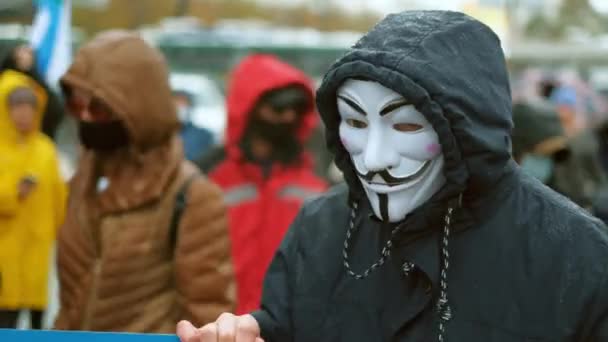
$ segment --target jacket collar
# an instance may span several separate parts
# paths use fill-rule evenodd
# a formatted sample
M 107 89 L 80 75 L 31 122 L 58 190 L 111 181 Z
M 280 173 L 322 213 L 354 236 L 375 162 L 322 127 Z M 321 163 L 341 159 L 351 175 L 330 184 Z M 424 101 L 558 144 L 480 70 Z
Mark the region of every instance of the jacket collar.
M 74 180 L 80 184 L 81 197 L 86 199 L 89 207 L 94 208 L 97 213 L 101 215 L 128 210 L 146 205 L 160 198 L 171 183 L 178 170 L 183 159 L 182 145 L 178 137 L 174 137 L 165 144 L 149 150 L 145 152 L 123 151 L 110 156 L 101 156 L 91 151 L 85 151 L 81 159 L 79 169 Z M 103 178 L 99 176 L 102 163 L 106 174 Z

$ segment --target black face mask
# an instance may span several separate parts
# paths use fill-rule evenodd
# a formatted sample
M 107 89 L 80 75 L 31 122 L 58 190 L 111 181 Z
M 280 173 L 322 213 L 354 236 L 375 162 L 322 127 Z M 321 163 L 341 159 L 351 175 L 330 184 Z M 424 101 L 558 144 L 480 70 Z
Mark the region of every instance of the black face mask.
M 249 123 L 243 140 L 240 145 L 245 154 L 248 159 L 257 162 L 270 162 L 277 161 L 285 164 L 289 164 L 298 159 L 302 150 L 302 146 L 297 138 L 297 124 L 275 124 L 265 121 L 257 119 L 252 119 Z M 255 160 L 250 150 L 250 142 L 253 135 L 265 140 L 273 145 L 272 154 L 268 161 Z
M 272 144 L 274 146 L 279 146 L 282 144 L 289 143 L 295 139 L 297 124 L 291 123 L 283 123 L 279 124 L 271 123 L 267 121 L 258 119 L 252 119 L 249 123 L 248 131 L 256 135 Z
M 89 122 L 79 121 L 79 137 L 82 144 L 85 148 L 102 152 L 110 152 L 126 146 L 129 144 L 130 140 L 127 130 L 121 121 L 115 120 L 117 121 L 103 122 Z

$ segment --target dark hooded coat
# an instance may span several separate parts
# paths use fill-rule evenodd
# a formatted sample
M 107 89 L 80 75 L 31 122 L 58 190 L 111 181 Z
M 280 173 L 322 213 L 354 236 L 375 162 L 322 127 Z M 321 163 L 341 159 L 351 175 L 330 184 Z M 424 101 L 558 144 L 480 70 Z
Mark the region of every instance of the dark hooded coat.
M 443 341 L 608 341 L 608 263 L 608 237 L 603 224 L 569 201 L 520 171 L 511 158 L 511 99 L 505 60 L 496 35 L 486 26 L 463 14 L 439 11 L 414 11 L 389 16 L 378 24 L 330 68 L 318 92 L 317 104 L 327 129 L 328 147 L 335 153 L 337 165 L 344 172 L 347 186 L 338 187 L 324 196 L 307 203 L 295 220 L 274 259 L 266 276 L 261 310 L 252 314 L 260 324 L 263 338 L 267 341 L 437 341 L 441 324 L 444 328 Z M 405 218 L 402 232 L 394 237 L 390 258 L 366 278 L 358 280 L 348 274 L 344 265 L 343 246 L 351 222 L 356 228 L 349 247 L 350 264 L 355 272 L 361 273 L 378 259 L 394 226 L 371 218 L 372 211 L 356 177 L 349 156 L 339 141 L 335 91 L 344 80 L 353 76 L 375 80 L 403 95 L 423 113 L 438 133 L 445 160 L 446 185 L 427 202 Z M 447 302 L 439 308 L 438 303 L 444 291 Z

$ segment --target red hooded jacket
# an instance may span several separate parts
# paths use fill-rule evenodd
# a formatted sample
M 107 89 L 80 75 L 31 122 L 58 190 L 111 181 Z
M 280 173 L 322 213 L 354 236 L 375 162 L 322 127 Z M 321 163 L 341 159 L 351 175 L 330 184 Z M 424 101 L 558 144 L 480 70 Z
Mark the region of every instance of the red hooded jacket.
M 243 314 L 257 309 L 259 305 L 263 280 L 267 268 L 287 229 L 296 215 L 305 199 L 317 195 L 326 190 L 327 184 L 313 173 L 312 158 L 304 151 L 298 162 L 287 166 L 278 163 L 272 166 L 270 176 L 264 177 L 262 168 L 258 165 L 245 160 L 239 145 L 248 124 L 249 116 L 260 97 L 269 91 L 291 85 L 301 85 L 310 93 L 311 111 L 306 113 L 297 132 L 299 140 L 303 143 L 309 137 L 318 121 L 314 109 L 314 93 L 310 81 L 302 72 L 272 56 L 266 55 L 253 55 L 245 58 L 235 69 L 229 84 L 227 98 L 228 120 L 226 139 L 226 158 L 210 171 L 209 177 L 223 189 L 229 210 L 229 226 L 233 259 L 237 284 L 237 314 Z

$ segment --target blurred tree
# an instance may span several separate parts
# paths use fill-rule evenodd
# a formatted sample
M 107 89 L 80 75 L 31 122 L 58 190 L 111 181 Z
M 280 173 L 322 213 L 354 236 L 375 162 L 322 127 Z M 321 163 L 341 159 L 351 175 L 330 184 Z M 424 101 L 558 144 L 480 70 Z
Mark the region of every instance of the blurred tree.
M 172 11 L 175 7 L 175 0 L 165 0 L 161 1 L 149 0 L 109 0 L 107 6 L 98 8 L 94 7 L 74 6 L 73 11 L 73 24 L 83 29 L 87 35 L 91 35 L 99 31 L 114 28 L 119 28 L 134 29 L 142 25 L 158 23 L 162 18 L 173 15 Z
M 188 0 L 177 0 L 176 2 L 174 15 L 177 16 L 177 17 L 186 15 L 188 12 L 189 5 L 190 1 Z
M 604 24 L 604 19 L 601 14 L 597 13 L 590 4 L 588 0 L 564 0 L 560 9 L 559 18 L 559 24 L 568 27 L 575 27 L 580 28 L 590 33 L 595 34 L 601 33 L 605 31 Z
M 530 37 L 544 39 L 554 40 L 562 38 L 564 32 L 564 28 L 560 25 L 558 21 L 547 17 L 541 12 L 537 12 L 530 18 L 526 25 L 525 30 L 525 36 Z
M 565 38 L 568 29 L 579 29 L 592 35 L 594 35 L 608 32 L 608 18 L 597 12 L 593 9 L 588 0 L 563 0 L 559 9 L 557 18 L 549 18 L 541 12 L 537 12 L 531 17 L 526 26 L 525 32 L 527 36 L 537 38 L 560 39 Z
M 11 22 L 26 23 L 31 22 L 33 16 L 34 8 L 33 4 L 31 0 L 0 0 L 0 22 Z
M 185 15 L 197 17 L 207 24 L 212 25 L 220 19 L 257 19 L 280 25 L 299 27 L 312 27 L 324 30 L 344 30 L 365 31 L 380 19 L 377 14 L 364 12 L 356 14 L 350 14 L 342 9 L 325 2 L 322 12 L 309 5 L 288 6 L 279 2 L 273 5 L 263 4 L 252 0 L 107 0 L 108 4 L 103 8 L 94 8 L 74 5 L 73 18 L 74 25 L 81 27 L 89 36 L 101 30 L 112 28 L 128 28 L 132 29 L 145 25 L 156 24 L 164 17 Z
M 10 21 L 15 20 L 23 20 L 27 18 L 31 18 L 33 11 L 33 3 L 29 0 L 4 0 L 0 2 L 0 20 Z

